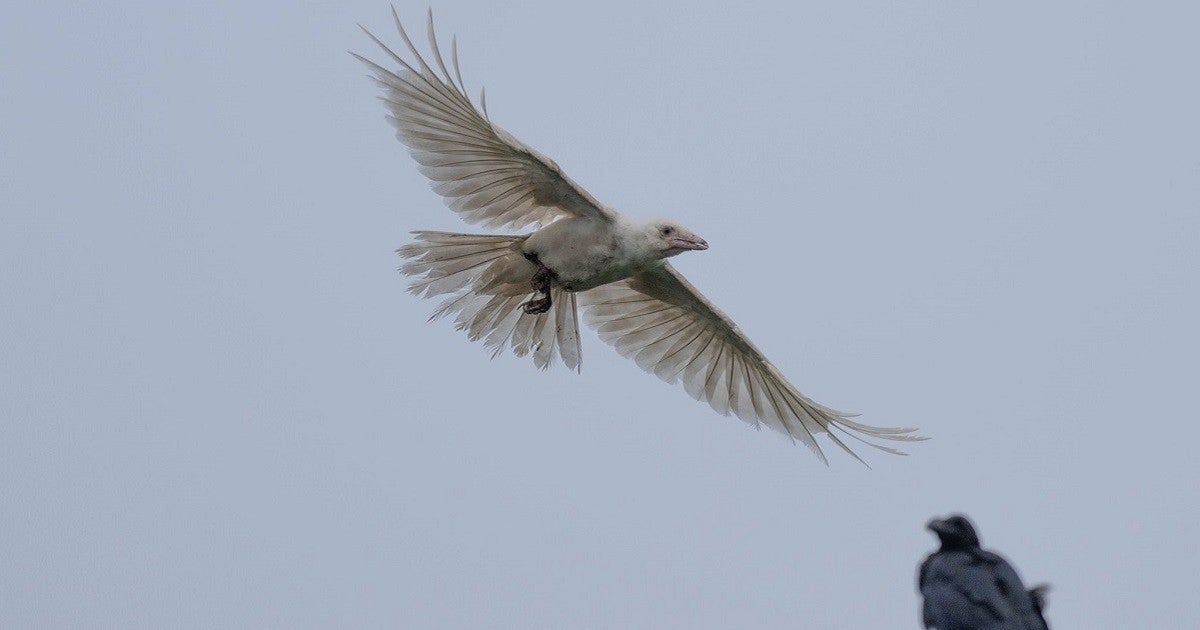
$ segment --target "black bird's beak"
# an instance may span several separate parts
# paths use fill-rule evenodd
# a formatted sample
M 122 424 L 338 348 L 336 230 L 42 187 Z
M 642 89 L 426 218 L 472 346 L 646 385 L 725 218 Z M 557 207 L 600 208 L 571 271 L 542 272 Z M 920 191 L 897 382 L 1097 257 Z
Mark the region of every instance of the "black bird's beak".
M 942 519 L 932 519 L 927 523 L 926 528 L 931 531 L 937 534 L 948 535 L 952 535 L 954 532 L 948 522 Z

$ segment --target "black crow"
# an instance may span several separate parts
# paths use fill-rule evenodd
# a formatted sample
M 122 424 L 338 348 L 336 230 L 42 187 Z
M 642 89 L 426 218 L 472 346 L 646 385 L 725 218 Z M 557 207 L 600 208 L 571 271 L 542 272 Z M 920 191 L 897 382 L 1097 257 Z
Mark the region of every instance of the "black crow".
M 924 627 L 940 630 L 1049 630 L 1042 613 L 1047 587 L 1040 586 L 1027 590 L 1013 567 L 1001 556 L 982 549 L 976 531 L 968 519 L 961 515 L 954 515 L 944 519 L 933 519 L 926 526 L 940 538 L 941 548 L 927 557 L 919 567 L 918 586 L 924 598 L 923 617 Z

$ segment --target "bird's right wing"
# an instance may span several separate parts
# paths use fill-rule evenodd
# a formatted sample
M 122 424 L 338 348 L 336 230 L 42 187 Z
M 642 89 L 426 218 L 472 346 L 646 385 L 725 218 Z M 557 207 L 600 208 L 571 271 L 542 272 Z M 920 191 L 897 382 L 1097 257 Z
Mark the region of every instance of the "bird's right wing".
M 860 435 L 895 441 L 909 441 L 925 439 L 912 434 L 915 429 L 873 427 L 850 420 L 851 415 L 822 406 L 801 394 L 728 318 L 667 263 L 659 267 L 582 293 L 586 321 L 597 329 L 601 338 L 649 372 L 668 382 L 682 381 L 687 392 L 725 415 L 732 413 L 750 423 L 767 425 L 809 446 L 823 461 L 827 461 L 814 436 L 824 432 L 842 449 L 862 461 L 832 430 L 836 428 L 844 434 L 881 450 L 902 455 L 898 450 L 863 440 Z
M 430 45 L 440 75 L 425 61 L 410 40 L 393 9 L 396 27 L 415 60 L 416 68 L 365 29 L 367 33 L 399 67 L 392 71 L 351 52 L 369 67 L 386 94 L 382 97 L 389 110 L 388 118 L 434 188 L 465 221 L 495 228 L 506 226 L 518 228 L 537 223 L 544 224 L 564 215 L 585 216 L 611 222 L 612 213 L 563 173 L 556 164 L 490 122 L 485 110 L 481 113 L 466 94 L 458 67 L 457 46 L 452 44 L 451 60 L 457 82 L 451 76 L 437 45 L 430 12 L 428 32 Z

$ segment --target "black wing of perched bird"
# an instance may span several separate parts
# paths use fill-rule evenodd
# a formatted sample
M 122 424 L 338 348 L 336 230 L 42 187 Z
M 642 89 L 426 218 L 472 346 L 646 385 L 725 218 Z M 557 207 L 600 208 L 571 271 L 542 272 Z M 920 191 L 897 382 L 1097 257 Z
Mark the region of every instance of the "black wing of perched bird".
M 924 560 L 919 569 L 918 586 L 924 598 L 923 613 L 924 627 L 942 630 L 1049 630 L 1042 614 L 1044 586 L 1032 591 L 1026 589 L 1014 568 L 1002 556 L 981 549 L 975 529 L 964 516 L 955 515 L 945 519 L 934 519 L 927 525 L 941 540 L 941 548 Z

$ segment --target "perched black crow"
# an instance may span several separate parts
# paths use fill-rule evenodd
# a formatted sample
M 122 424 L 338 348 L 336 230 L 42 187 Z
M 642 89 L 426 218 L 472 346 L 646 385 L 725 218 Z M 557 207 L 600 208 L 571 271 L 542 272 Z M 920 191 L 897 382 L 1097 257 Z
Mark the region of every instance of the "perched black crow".
M 1042 614 L 1047 586 L 1040 586 L 1027 590 L 1012 566 L 1000 556 L 982 549 L 976 531 L 970 522 L 962 515 L 953 515 L 948 518 L 931 520 L 926 526 L 940 538 L 941 548 L 927 557 L 919 567 L 918 586 L 924 598 L 923 617 L 925 627 L 940 630 L 1049 630 Z

